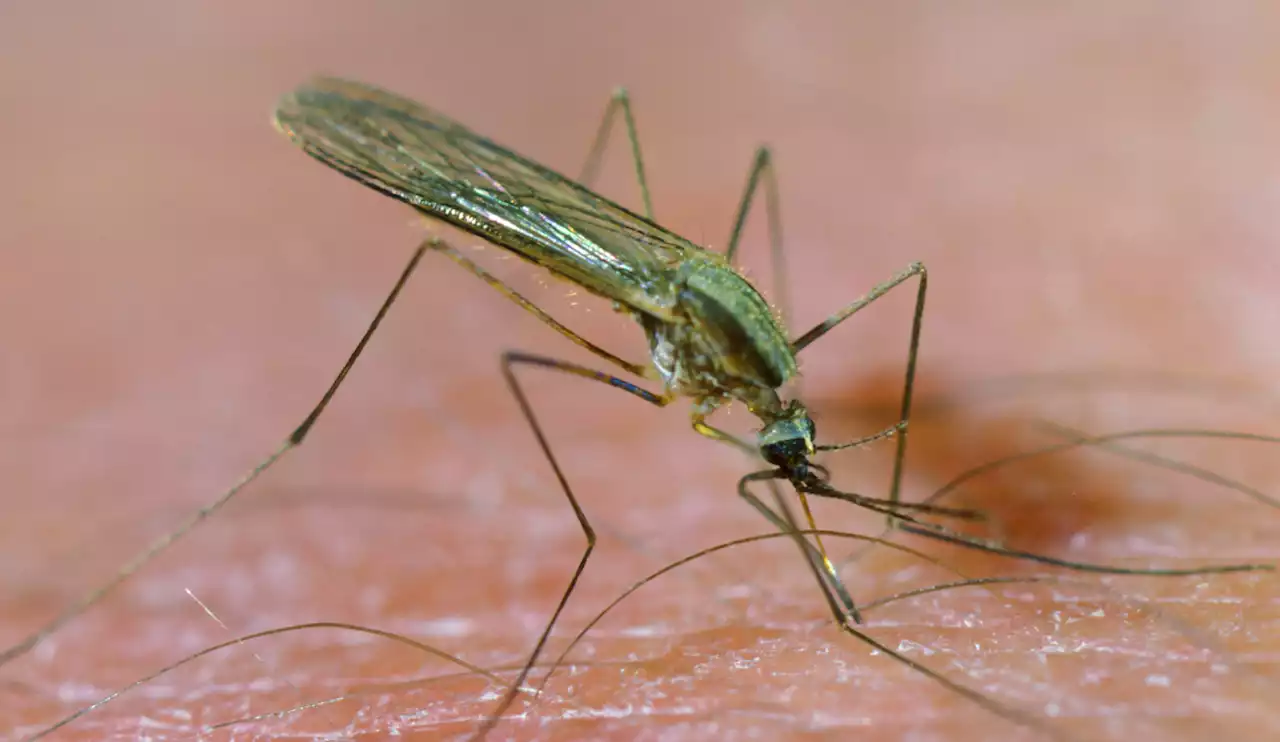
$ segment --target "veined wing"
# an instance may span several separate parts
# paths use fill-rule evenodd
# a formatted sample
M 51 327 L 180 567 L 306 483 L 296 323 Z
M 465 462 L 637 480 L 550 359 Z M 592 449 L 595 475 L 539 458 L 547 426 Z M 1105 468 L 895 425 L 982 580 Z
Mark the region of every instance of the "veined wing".
M 674 266 L 693 252 L 706 254 L 702 248 L 537 163 L 527 160 L 420 104 L 364 84 L 320 77 L 281 98 L 275 113 L 276 126 L 312 156 L 363 183 L 514 252 L 595 293 L 651 314 L 666 315 L 674 299 L 669 275 Z

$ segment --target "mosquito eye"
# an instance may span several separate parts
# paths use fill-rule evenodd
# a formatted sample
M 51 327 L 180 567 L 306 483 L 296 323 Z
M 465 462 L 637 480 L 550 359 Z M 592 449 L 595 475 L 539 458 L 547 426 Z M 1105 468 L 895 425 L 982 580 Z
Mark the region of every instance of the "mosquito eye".
M 776 466 L 784 467 L 793 466 L 797 459 L 803 459 L 808 453 L 804 440 L 800 438 L 793 438 L 779 441 L 765 445 L 761 450 L 762 455 L 767 462 Z

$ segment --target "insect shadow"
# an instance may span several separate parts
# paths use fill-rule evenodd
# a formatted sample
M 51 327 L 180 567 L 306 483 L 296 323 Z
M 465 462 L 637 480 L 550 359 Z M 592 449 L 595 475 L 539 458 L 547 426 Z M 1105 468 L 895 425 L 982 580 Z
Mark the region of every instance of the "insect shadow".
M 940 478 L 974 456 L 965 447 L 976 436 L 981 442 L 979 460 L 985 462 L 962 472 L 943 485 L 943 491 L 977 471 L 991 473 L 1020 462 L 1001 454 L 1011 448 L 1023 448 L 1023 455 L 1056 453 L 1065 449 L 1062 443 L 1027 451 L 1027 426 L 1003 417 L 990 421 L 966 413 L 963 406 L 945 398 L 933 401 L 925 397 L 917 407 L 916 418 L 925 424 L 916 426 L 916 456 L 923 470 L 934 472 Z M 463 667 L 471 677 L 484 678 L 504 690 L 507 686 L 494 672 L 516 672 L 521 665 L 487 670 L 409 638 L 367 627 L 330 622 L 312 623 L 270 629 L 209 647 L 134 682 L 40 731 L 39 739 L 112 702 L 136 688 L 203 657 L 262 638 L 278 636 L 298 631 L 321 629 L 357 631 L 396 641 L 410 648 L 445 659 Z M 963 579 L 917 589 L 859 606 L 862 610 L 906 597 L 962 587 L 1032 582 L 1062 582 L 1062 577 L 1026 575 L 972 578 L 976 565 L 957 567 L 956 554 L 943 561 L 904 546 L 864 536 L 825 531 L 826 537 L 854 538 L 866 544 L 874 544 L 929 562 Z M 748 537 L 720 544 L 669 563 L 624 591 L 572 638 L 551 664 L 541 663 L 535 667 L 547 670 L 534 686 L 522 689 L 529 693 L 540 693 L 557 669 L 571 663 L 576 672 L 601 663 L 566 660 L 569 653 L 604 616 L 637 590 L 665 575 L 676 576 L 673 572 L 720 550 L 766 540 L 769 535 Z M 413 511 L 454 501 L 448 497 L 434 503 L 428 493 L 376 491 L 352 501 L 328 496 L 323 492 L 294 493 L 294 497 L 255 499 L 246 503 L 251 511 L 301 505 L 342 506 Z M 215 723 L 204 731 L 243 727 L 310 711 L 332 708 L 333 704 L 356 701 L 370 693 L 381 695 L 394 690 L 421 691 L 445 678 L 434 676 L 429 679 L 353 687 L 340 695 L 272 711 Z M 999 489 L 1002 496 L 1017 495 L 1020 486 L 1028 486 L 1035 480 L 1047 478 L 1069 488 L 1089 489 L 1091 482 L 1105 484 L 1110 480 L 1107 473 L 1076 462 L 1059 461 L 1047 456 L 1030 467 L 1022 466 L 1010 473 L 1014 481 Z M 948 680 L 945 687 L 971 700 L 993 715 L 1035 730 L 1052 739 L 1074 739 L 1078 738 L 1038 717 Z M 868 416 L 892 414 L 888 408 L 860 399 L 841 410 L 841 404 L 821 404 L 827 426 L 866 425 Z M 1142 600 L 1131 605 L 1164 621 L 1201 647 L 1216 652 L 1212 638 L 1161 613 Z M 860 387 L 860 397 L 880 398 L 892 393 L 890 380 L 874 377 Z M 1179 462 L 1152 462 L 1140 458 L 1145 465 L 1160 466 L 1196 477 L 1200 473 Z M 1087 520 L 1106 520 L 1108 513 L 1090 510 L 1080 514 Z M 1216 483 L 1250 494 L 1248 490 L 1216 474 Z M 1029 540 L 1052 551 L 1055 544 L 1050 534 L 1047 544 L 1033 533 Z M 1104 444 L 1072 434 L 1070 445 Z M 1247 434 L 1226 433 L 1235 440 L 1258 438 Z M 929 669 L 913 662 L 911 669 L 929 675 Z M 1016 531 L 1020 541 L 1028 540 L 1021 527 Z M 635 664 L 613 663 L 614 671 Z M 1185 431 L 1185 437 L 1202 437 L 1197 431 Z M 559 699 L 552 706 L 562 708 L 567 699 Z M 1274 507 L 1275 501 L 1264 496 L 1260 499 Z M 1166 436 L 1179 431 L 1153 431 Z M 1139 431 L 1133 438 L 1152 437 Z M 1125 595 L 1118 596 L 1124 603 L 1131 604 Z M 235 514 L 244 518 L 245 508 Z M 705 584 L 691 589 L 706 590 Z M 716 571 L 730 566 L 722 563 Z M 1212 431 L 1204 431 L 1203 436 L 1211 436 Z M 781 533 L 772 537 L 784 537 L 789 534 Z
M 1073 568 L 1083 566 L 1043 557 L 1066 546 L 1066 542 L 1088 528 L 1121 529 L 1156 505 L 1140 506 L 1126 498 L 1117 471 L 1091 466 L 1070 454 L 1088 450 L 1195 480 L 1274 510 L 1280 510 L 1279 499 L 1246 483 L 1205 468 L 1134 446 L 1146 442 L 1192 440 L 1274 444 L 1280 440 L 1273 436 L 1226 430 L 1157 428 L 1125 430 L 1100 434 L 1082 431 L 1025 414 L 975 415 L 970 410 L 973 404 L 990 402 L 994 394 L 1011 401 L 1022 394 L 1077 394 L 1092 389 L 1150 390 L 1183 398 L 1198 396 L 1223 400 L 1232 391 L 1227 384 L 1135 373 L 1115 374 L 1089 373 L 1034 375 L 986 380 L 919 398 L 915 415 L 915 474 L 941 484 L 922 502 L 933 503 L 963 493 L 963 505 L 982 510 L 1001 536 L 1016 540 L 1024 550 L 1019 555 L 1023 560 Z M 833 396 L 818 403 L 825 420 L 862 422 L 891 415 L 894 380 L 885 373 L 861 379 L 856 393 Z M 996 542 L 956 539 L 955 561 L 1010 556 L 1010 548 L 984 548 Z M 838 562 L 846 569 L 869 547 Z M 1251 409 L 1261 403 L 1260 394 L 1244 395 Z M 1045 486 L 1074 496 L 1045 494 Z M 959 437 L 949 432 L 955 428 L 970 432 Z
M 954 683 L 880 644 L 855 628 L 862 618 L 818 536 L 807 495 L 848 502 L 885 515 L 891 527 L 1007 555 L 1028 557 L 917 518 L 921 513 L 972 522 L 983 518 L 973 509 L 901 502 L 900 491 L 927 282 L 925 265 L 915 262 L 799 336 L 789 337 L 781 317 L 733 265 L 756 192 L 763 190 L 772 259 L 779 285 L 786 286 L 776 178 L 769 148 L 757 149 L 724 254 L 706 250 L 656 224 L 628 96 L 620 90 L 610 99 L 579 183 L 524 158 L 418 103 L 361 83 L 319 77 L 281 98 L 274 113 L 275 126 L 313 157 L 349 177 L 412 206 L 421 213 L 467 231 L 611 302 L 614 310 L 635 320 L 648 340 L 650 358 L 645 364 L 627 361 L 568 328 L 441 238 L 430 237 L 416 250 L 360 340 L 316 406 L 278 448 L 214 501 L 197 511 L 95 589 L 23 641 L 0 654 L 0 665 L 25 653 L 103 597 L 167 547 L 211 515 L 306 438 L 355 363 L 426 251 L 441 253 L 564 336 L 623 373 L 661 387 L 657 392 L 611 373 L 542 355 L 513 350 L 501 354 L 501 371 L 588 541 L 570 580 L 521 671 L 474 736 L 483 739 L 513 703 L 542 652 L 595 547 L 596 533 L 553 453 L 515 371 L 535 367 L 605 384 L 659 408 L 685 397 L 692 401 L 691 424 L 696 433 L 739 449 L 769 466 L 740 478 L 737 494 L 800 548 L 838 627 L 955 690 Z M 883 430 L 846 442 L 819 443 L 813 419 L 800 399 L 784 400 L 778 391 L 798 375 L 797 354 L 880 297 L 914 277 L 918 282 L 897 422 Z M 888 498 L 870 497 L 832 487 L 826 469 L 812 460 L 818 453 L 853 448 L 886 438 L 897 438 Z M 617 116 L 624 121 L 644 208 L 641 216 L 589 190 Z M 717 409 L 735 402 L 743 403 L 761 424 L 754 441 L 743 440 L 706 422 Z M 1183 570 L 1135 570 L 1038 558 L 1042 561 L 1092 572 L 1180 575 L 1258 569 L 1258 564 Z M 788 482 L 797 494 L 813 542 L 803 535 L 776 482 Z M 768 506 L 750 488 L 758 482 L 770 486 L 775 507 Z

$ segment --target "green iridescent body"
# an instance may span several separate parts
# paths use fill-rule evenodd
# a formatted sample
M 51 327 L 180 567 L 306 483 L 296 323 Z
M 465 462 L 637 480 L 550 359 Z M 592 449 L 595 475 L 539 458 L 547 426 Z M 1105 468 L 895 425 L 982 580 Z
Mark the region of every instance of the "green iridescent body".
M 416 207 L 419 211 L 484 238 L 612 303 L 639 322 L 649 338 L 652 365 L 649 369 L 622 361 L 562 328 L 571 339 L 641 375 L 663 381 L 667 400 L 680 395 L 694 400 L 693 428 L 718 440 L 735 440 L 703 422 L 714 409 L 734 399 L 743 402 L 763 423 L 755 445 L 765 459 L 775 463 L 814 453 L 813 426 L 800 402 L 784 403 L 775 391 L 798 373 L 795 352 L 779 320 L 759 292 L 721 255 L 701 247 L 561 175 L 496 144 L 421 104 L 361 83 L 322 77 L 284 97 L 276 112 L 276 125 L 312 156 L 352 178 Z M 499 288 L 528 309 L 527 301 Z

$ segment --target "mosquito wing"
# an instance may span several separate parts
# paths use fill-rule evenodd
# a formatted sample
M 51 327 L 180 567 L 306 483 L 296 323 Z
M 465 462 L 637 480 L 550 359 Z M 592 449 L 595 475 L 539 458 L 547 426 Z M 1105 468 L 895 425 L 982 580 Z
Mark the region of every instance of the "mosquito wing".
M 522 157 L 415 102 L 360 83 L 320 77 L 281 98 L 275 113 L 276 126 L 309 154 L 350 177 L 509 250 L 597 294 L 653 315 L 667 316 L 673 301 L 670 272 L 692 252 L 705 253 L 700 247 L 547 168 Z

